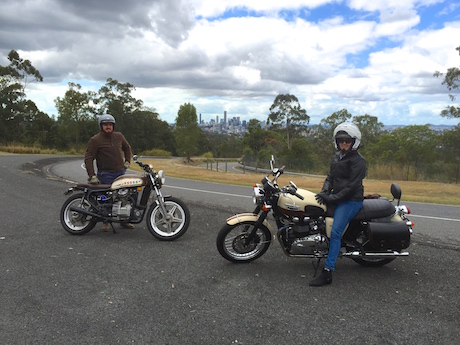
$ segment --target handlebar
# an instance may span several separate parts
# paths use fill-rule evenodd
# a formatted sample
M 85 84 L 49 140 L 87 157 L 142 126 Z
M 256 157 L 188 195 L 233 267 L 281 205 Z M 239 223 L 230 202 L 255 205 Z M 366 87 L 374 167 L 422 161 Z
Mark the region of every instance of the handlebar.
M 133 161 L 137 163 L 144 171 L 149 172 L 151 170 L 151 166 L 147 164 L 145 164 L 138 160 L 138 156 L 136 155 L 133 156 Z

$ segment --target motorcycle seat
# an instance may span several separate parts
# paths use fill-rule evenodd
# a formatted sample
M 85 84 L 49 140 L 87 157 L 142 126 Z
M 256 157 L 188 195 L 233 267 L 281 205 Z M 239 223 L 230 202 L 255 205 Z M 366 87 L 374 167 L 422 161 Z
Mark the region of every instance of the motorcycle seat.
M 386 198 L 380 198 L 376 199 L 364 199 L 362 208 L 358 212 L 353 219 L 359 221 L 375 219 L 384 218 L 391 216 L 395 213 L 395 206 Z M 335 209 L 335 205 L 328 205 L 327 216 L 333 217 Z
M 395 213 L 395 207 L 388 199 L 384 198 L 378 199 L 364 199 L 362 208 L 358 212 L 353 219 L 361 221 L 362 220 L 366 220 L 382 218 L 389 217 Z
M 90 189 L 95 190 L 99 190 L 110 189 L 111 187 L 111 185 L 109 184 L 98 184 L 82 183 L 78 183 L 77 186 L 78 187 Z

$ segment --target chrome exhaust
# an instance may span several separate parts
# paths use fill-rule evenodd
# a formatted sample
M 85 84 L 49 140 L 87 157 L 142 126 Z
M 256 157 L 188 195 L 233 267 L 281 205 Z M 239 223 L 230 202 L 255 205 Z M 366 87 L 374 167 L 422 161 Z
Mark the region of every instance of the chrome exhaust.
M 342 254 L 342 256 L 347 257 L 360 257 L 381 258 L 387 258 L 404 256 L 408 256 L 410 252 L 400 252 L 396 251 L 390 252 L 366 252 L 354 251 L 352 252 L 347 252 Z

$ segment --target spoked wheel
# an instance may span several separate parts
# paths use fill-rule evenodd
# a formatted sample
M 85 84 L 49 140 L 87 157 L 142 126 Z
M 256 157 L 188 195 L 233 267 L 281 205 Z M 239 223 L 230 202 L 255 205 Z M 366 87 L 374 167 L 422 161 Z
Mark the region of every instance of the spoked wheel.
M 72 211 L 69 209 L 73 206 L 82 208 L 89 211 L 91 209 L 91 205 L 89 203 L 84 197 L 84 193 L 79 193 L 69 197 L 65 202 L 62 207 L 60 213 L 60 220 L 62 225 L 66 231 L 74 235 L 82 235 L 87 233 L 92 230 L 97 222 L 92 217 L 84 215 L 78 212 Z
M 248 238 L 254 227 L 255 222 L 251 221 L 235 224 L 233 225 L 224 224 L 217 237 L 216 244 L 219 252 L 224 258 L 232 262 L 250 262 L 255 260 L 264 254 L 270 246 L 271 240 L 271 233 L 264 225 L 260 226 L 257 230 L 255 236 L 252 240 L 248 241 Z
M 165 199 L 164 205 L 166 210 L 166 214 L 164 214 L 160 206 L 156 203 L 151 206 L 147 215 L 147 226 L 151 234 L 158 239 L 166 241 L 171 241 L 179 238 L 187 231 L 190 221 L 190 213 L 186 205 L 181 201 L 173 197 L 169 197 Z
M 378 267 L 383 266 L 391 262 L 397 258 L 393 257 L 385 258 L 379 257 L 352 257 L 352 260 L 359 264 L 363 266 L 370 267 Z M 380 251 L 382 250 L 372 248 L 372 246 L 367 242 L 367 238 L 363 232 L 362 235 L 357 239 L 363 243 L 368 243 L 363 246 L 365 251 L 366 250 L 367 250 L 371 252 L 374 251 Z

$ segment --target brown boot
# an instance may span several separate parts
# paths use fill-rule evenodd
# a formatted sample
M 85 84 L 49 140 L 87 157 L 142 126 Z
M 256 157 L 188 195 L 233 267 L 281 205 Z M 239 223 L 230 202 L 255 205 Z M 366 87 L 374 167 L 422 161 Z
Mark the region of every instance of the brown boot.
M 134 225 L 130 223 L 121 223 L 121 226 L 128 229 L 133 229 L 134 227 Z
M 103 232 L 107 232 L 110 231 L 110 224 L 108 223 L 104 223 L 102 229 Z
M 318 287 L 333 283 L 332 282 L 332 275 L 331 271 L 325 268 L 324 268 L 319 276 L 309 282 L 309 285 L 312 286 Z

